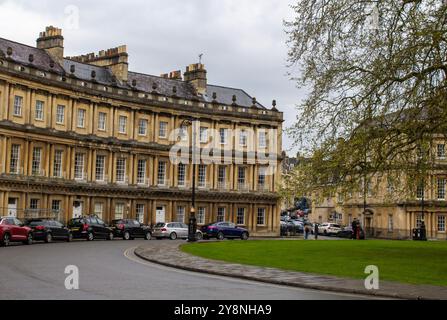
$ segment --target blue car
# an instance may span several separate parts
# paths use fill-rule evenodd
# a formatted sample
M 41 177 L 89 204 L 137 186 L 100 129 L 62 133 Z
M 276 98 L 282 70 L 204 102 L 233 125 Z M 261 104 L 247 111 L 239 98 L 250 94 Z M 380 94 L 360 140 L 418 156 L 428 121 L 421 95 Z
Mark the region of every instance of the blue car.
M 203 238 L 206 239 L 215 238 L 219 240 L 222 240 L 226 238 L 231 239 L 239 238 L 246 241 L 249 237 L 249 233 L 247 229 L 237 226 L 233 223 L 229 222 L 218 222 L 202 226 L 201 230 L 203 234 Z

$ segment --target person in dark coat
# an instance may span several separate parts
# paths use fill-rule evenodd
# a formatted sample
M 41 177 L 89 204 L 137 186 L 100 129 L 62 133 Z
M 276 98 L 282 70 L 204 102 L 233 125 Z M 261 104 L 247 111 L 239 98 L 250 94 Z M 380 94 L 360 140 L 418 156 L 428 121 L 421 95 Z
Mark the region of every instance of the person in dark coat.
M 357 219 L 354 219 L 351 224 L 352 232 L 352 239 L 356 239 L 358 223 Z

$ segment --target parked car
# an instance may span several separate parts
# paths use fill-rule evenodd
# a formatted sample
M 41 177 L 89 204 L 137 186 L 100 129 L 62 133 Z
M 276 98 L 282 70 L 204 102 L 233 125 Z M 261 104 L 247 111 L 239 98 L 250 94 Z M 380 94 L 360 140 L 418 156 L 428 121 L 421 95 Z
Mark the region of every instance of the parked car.
M 215 238 L 219 240 L 226 238 L 232 239 L 239 238 L 246 241 L 249 237 L 249 233 L 247 229 L 237 226 L 233 223 L 229 222 L 218 222 L 203 226 L 201 229 L 204 239 Z
M 341 226 L 339 224 L 331 223 L 324 223 L 320 225 L 319 226 L 319 234 L 328 235 L 326 236 L 335 235 L 342 230 Z
M 302 234 L 303 230 L 303 226 L 299 224 L 301 223 L 298 221 L 293 221 L 289 216 L 283 215 L 280 219 L 280 231 L 282 236 L 295 235 L 301 232 Z
M 14 217 L 2 217 L 0 220 L 0 245 L 5 246 L 9 246 L 10 242 L 21 242 L 30 246 L 33 242 L 33 236 L 32 229 L 24 225 L 21 221 Z
M 94 217 L 87 216 L 87 217 L 74 218 L 69 221 L 68 226 L 71 231 L 74 238 L 87 239 L 85 240 L 91 241 L 97 238 L 105 239 L 109 240 L 113 240 L 114 237 L 113 230 L 104 223 L 100 218 Z
M 168 223 L 157 223 L 154 227 L 152 231 L 152 236 L 159 240 L 163 238 L 168 238 L 172 240 L 175 240 L 179 238 L 184 238 L 182 239 L 188 238 L 189 228 L 187 224 L 178 222 L 170 222 Z M 203 239 L 203 235 L 201 231 L 197 229 L 196 234 L 196 239 L 199 240 Z
M 115 237 L 120 237 L 126 240 L 132 240 L 136 238 L 143 238 L 150 241 L 152 232 L 150 228 L 146 225 L 142 224 L 136 220 L 130 219 L 119 219 L 117 220 L 113 220 L 111 226 Z
M 353 234 L 352 227 L 349 226 L 344 228 L 336 234 L 337 237 L 344 238 L 352 238 L 353 236 Z M 365 238 L 365 234 L 363 229 L 361 227 L 360 230 L 360 235 L 359 233 L 360 239 L 364 240 Z
M 32 229 L 33 239 L 39 241 L 44 241 L 47 243 L 52 242 L 54 238 L 54 240 L 64 240 L 70 242 L 73 238 L 71 231 L 61 223 L 57 221 L 52 220 L 36 219 L 30 219 L 32 220 L 27 220 L 25 224 Z

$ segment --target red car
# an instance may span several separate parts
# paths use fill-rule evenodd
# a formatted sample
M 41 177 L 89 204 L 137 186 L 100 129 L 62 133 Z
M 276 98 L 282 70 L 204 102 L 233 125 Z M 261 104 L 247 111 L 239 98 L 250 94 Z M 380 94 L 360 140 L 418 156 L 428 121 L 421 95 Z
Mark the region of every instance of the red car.
M 24 226 L 22 222 L 16 218 L 12 217 L 2 217 L 0 220 L 0 246 L 8 246 L 12 242 L 23 242 L 24 244 L 31 245 L 33 242 L 33 238 L 32 229 L 28 227 Z

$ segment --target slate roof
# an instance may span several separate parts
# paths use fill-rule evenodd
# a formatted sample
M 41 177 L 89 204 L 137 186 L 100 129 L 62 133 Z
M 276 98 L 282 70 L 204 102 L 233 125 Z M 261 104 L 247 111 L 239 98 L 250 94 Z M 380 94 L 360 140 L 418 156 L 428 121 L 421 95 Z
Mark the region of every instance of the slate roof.
M 55 62 L 53 68 L 50 67 L 50 62 L 53 60 L 49 54 L 44 50 L 22 44 L 12 41 L 6 39 L 0 38 L 0 56 L 8 57 L 7 52 L 8 47 L 12 47 L 12 56 L 9 57 L 15 61 L 24 65 L 34 66 L 39 69 L 46 72 L 50 71 L 54 71 L 59 73 L 63 73 L 65 71 Z M 31 53 L 34 57 L 34 60 L 31 64 L 29 61 L 29 56 Z
M 130 89 L 132 85 L 133 80 L 136 80 L 136 89 L 149 93 L 153 91 L 153 87 L 154 81 L 157 85 L 156 92 L 169 96 L 173 96 L 173 86 L 177 88 L 176 96 L 187 99 L 197 99 L 207 102 L 211 102 L 213 93 L 217 94 L 217 103 L 232 105 L 232 98 L 234 94 L 237 100 L 236 102 L 237 106 L 252 107 L 252 97 L 243 90 L 234 88 L 212 85 L 207 85 L 207 94 L 202 97 L 196 97 L 194 87 L 186 81 L 170 79 L 129 71 L 127 83 L 113 83 L 113 75 L 108 68 L 78 62 L 68 59 L 64 59 L 62 66 L 55 62 L 52 58 L 45 50 L 18 43 L 7 39 L 0 38 L 0 57 L 8 57 L 7 53 L 8 47 L 12 48 L 13 53 L 9 58 L 20 64 L 33 67 L 46 72 L 54 72 L 68 75 L 72 74 L 70 70 L 71 66 L 75 66 L 74 76 L 81 80 L 88 81 L 92 81 L 92 71 L 95 71 L 96 75 L 95 79 L 97 83 L 108 85 L 116 85 Z M 32 63 L 28 60 L 31 53 L 34 59 Z M 260 108 L 266 108 L 257 102 L 256 106 Z M 50 66 L 52 61 L 54 63 L 53 67 Z

